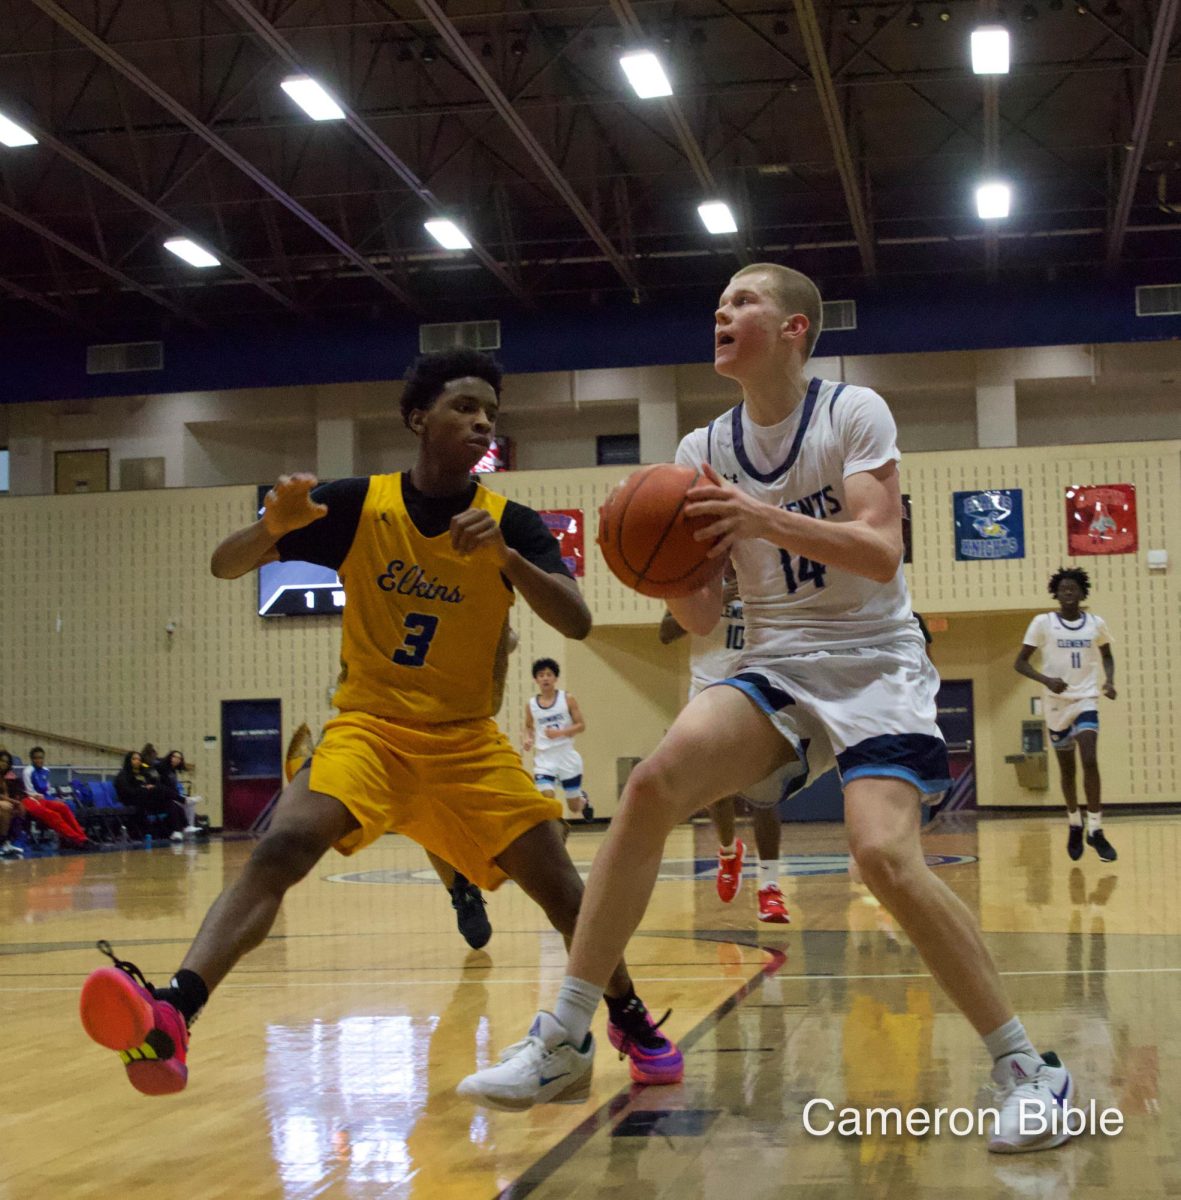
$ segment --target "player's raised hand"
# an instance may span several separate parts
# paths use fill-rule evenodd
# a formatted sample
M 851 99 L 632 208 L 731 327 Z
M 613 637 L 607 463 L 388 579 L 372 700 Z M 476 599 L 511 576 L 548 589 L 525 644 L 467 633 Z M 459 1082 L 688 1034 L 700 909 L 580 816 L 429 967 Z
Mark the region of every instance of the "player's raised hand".
M 485 547 L 494 555 L 498 564 L 502 566 L 507 562 L 509 551 L 499 524 L 487 509 L 469 508 L 453 517 L 450 524 L 450 535 L 452 547 L 460 554 L 469 555 Z
M 701 467 L 708 482 L 697 484 L 686 493 L 685 515 L 689 518 L 710 517 L 716 518 L 694 534 L 695 541 L 715 541 L 709 552 L 709 557 L 717 558 L 727 554 L 736 541 L 760 537 L 764 534 L 767 514 L 770 506 L 749 496 L 724 480 L 708 462 Z
M 328 506 L 311 500 L 310 493 L 318 484 L 317 478 L 309 473 L 297 473 L 292 475 L 281 475 L 274 485 L 265 495 L 262 521 L 268 532 L 277 537 L 309 525 L 327 514 Z

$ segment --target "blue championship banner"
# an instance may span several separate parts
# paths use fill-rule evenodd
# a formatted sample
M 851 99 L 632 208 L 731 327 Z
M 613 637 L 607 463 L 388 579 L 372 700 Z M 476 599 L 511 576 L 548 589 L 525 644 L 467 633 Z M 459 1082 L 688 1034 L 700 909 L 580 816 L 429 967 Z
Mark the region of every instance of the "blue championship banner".
M 953 492 L 956 561 L 1025 558 L 1022 495 L 1021 489 Z

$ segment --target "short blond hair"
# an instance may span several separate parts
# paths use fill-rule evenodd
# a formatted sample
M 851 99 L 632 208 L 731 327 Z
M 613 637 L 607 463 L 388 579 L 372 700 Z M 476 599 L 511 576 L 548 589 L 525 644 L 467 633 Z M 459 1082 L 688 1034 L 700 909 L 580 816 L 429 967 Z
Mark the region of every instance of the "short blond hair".
M 802 314 L 808 319 L 809 326 L 805 339 L 806 355 L 810 357 L 822 329 L 823 303 L 819 288 L 810 278 L 798 271 L 775 263 L 755 263 L 743 267 L 733 275 L 734 279 L 756 272 L 763 272 L 769 277 L 770 291 L 775 301 L 787 315 Z

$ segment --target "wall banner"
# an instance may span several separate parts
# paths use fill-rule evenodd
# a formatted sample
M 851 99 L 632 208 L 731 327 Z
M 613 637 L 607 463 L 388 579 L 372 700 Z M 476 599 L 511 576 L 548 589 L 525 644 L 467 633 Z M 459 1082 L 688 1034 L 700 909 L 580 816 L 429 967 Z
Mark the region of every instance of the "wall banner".
M 990 489 L 978 491 L 959 491 L 952 493 L 955 530 L 955 555 L 957 561 L 1025 558 L 1022 493 L 1020 489 Z

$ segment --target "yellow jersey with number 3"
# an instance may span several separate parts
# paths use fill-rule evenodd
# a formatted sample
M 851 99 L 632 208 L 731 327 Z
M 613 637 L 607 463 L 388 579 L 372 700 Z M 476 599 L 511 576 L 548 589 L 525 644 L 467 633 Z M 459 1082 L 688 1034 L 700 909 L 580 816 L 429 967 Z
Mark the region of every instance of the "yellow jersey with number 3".
M 401 473 L 372 476 L 351 546 L 338 571 L 348 598 L 343 614 L 340 681 L 333 702 L 342 712 L 359 711 L 393 720 L 429 724 L 489 717 L 499 708 L 508 621 L 514 595 L 489 549 L 462 556 L 452 548 L 449 531 L 427 538 L 416 528 L 404 504 Z M 507 500 L 479 485 L 469 507 L 485 509 L 500 523 Z

